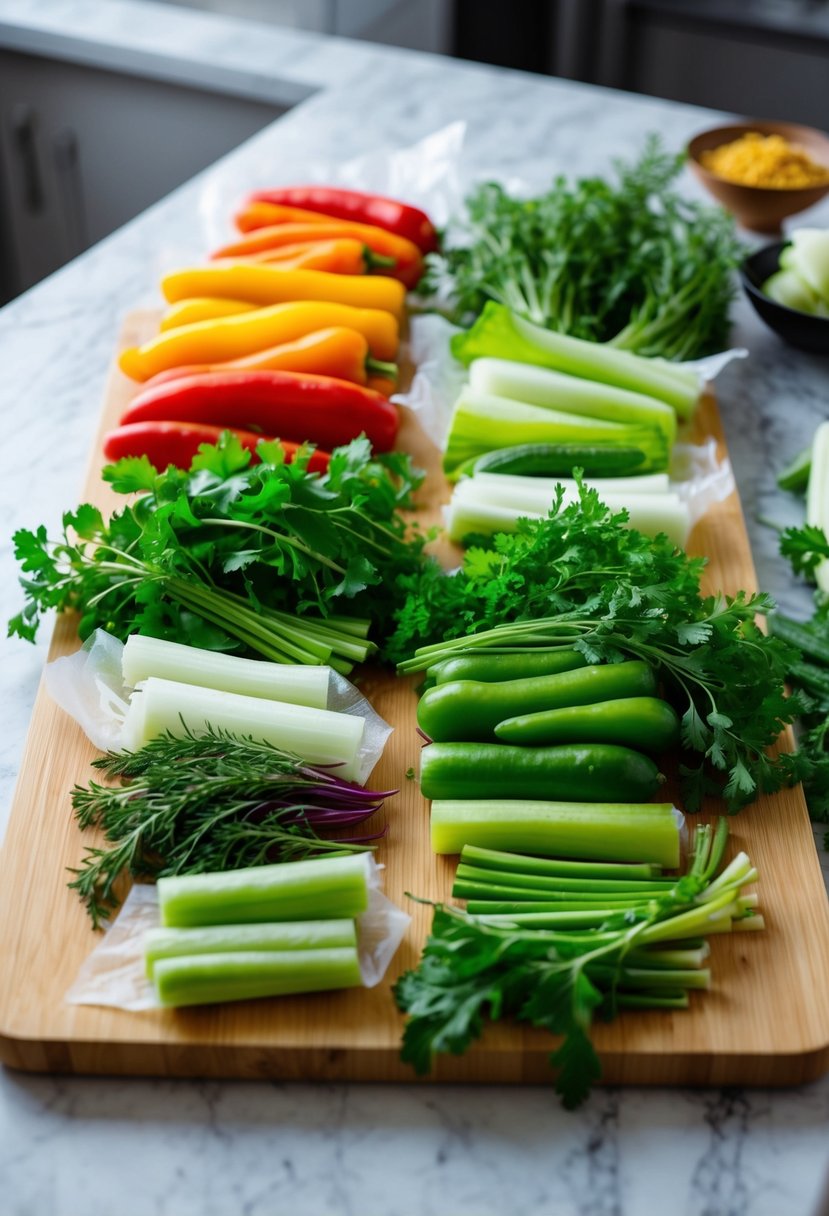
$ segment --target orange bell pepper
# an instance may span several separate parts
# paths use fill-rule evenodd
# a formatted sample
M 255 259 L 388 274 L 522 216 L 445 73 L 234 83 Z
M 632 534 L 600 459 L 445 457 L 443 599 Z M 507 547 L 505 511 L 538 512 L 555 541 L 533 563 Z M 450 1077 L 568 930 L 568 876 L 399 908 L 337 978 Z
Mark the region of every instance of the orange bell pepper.
M 331 239 L 299 242 L 242 254 L 230 254 L 220 259 L 218 254 L 211 255 L 215 260 L 236 262 L 241 261 L 251 264 L 265 263 L 277 265 L 282 268 L 320 270 L 338 274 L 361 275 L 369 273 L 373 270 L 394 277 L 390 268 L 394 266 L 394 259 L 384 257 L 375 253 L 364 243 L 353 238 Z
M 238 240 L 221 247 L 211 254 L 212 259 L 244 256 L 297 243 L 349 238 L 362 241 L 374 254 L 393 259 L 393 264 L 385 271 L 390 277 L 397 278 L 408 287 L 414 287 L 423 274 L 423 260 L 419 249 L 410 241 L 378 227 L 347 220 L 331 219 L 321 223 L 317 215 L 313 221 L 306 223 L 280 223 L 267 227 L 259 228 Z
M 400 281 L 385 276 L 359 276 L 332 274 L 324 271 L 281 269 L 276 265 L 249 265 L 235 262 L 229 265 L 204 268 L 193 267 L 174 272 L 164 277 L 161 285 L 164 296 L 170 303 L 197 296 L 229 297 L 248 301 L 262 306 L 295 301 L 328 301 L 362 308 L 386 310 L 401 322 L 405 304 L 405 288 Z
M 249 355 L 224 362 L 179 366 L 152 377 L 152 383 L 162 382 L 185 373 L 192 375 L 239 370 L 277 370 L 331 377 L 365 386 L 370 375 L 394 391 L 396 384 L 397 367 L 395 363 L 372 358 L 366 338 L 355 330 L 339 327 L 329 327 Z
M 243 301 L 221 298 L 197 297 L 180 301 L 169 308 L 160 321 L 160 330 L 165 331 L 204 320 L 209 320 L 256 310 L 258 305 Z
M 362 309 L 329 302 L 309 301 L 294 301 L 181 326 L 162 332 L 145 345 L 124 350 L 119 359 L 119 366 L 131 378 L 142 381 L 170 368 L 199 364 L 227 362 L 289 342 L 326 327 L 341 326 L 356 330 L 366 338 L 372 357 L 384 361 L 394 359 L 397 352 L 399 333 L 397 321 L 390 313 L 374 309 Z
M 234 222 L 239 231 L 246 233 L 256 229 L 286 223 L 325 223 L 336 217 L 302 208 L 289 205 L 278 204 L 258 199 L 249 199 L 234 216 Z

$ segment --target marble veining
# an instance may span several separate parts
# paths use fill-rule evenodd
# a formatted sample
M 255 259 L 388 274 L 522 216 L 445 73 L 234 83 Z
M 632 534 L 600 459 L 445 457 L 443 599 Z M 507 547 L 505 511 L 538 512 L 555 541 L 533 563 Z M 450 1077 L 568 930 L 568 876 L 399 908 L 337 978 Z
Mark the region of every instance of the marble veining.
M 829 1079 L 788 1091 L 599 1089 L 575 1115 L 561 1111 L 552 1092 L 541 1088 L 266 1084 L 38 1077 L 0 1073 L 0 1216 L 70 1216 L 108 1204 L 122 1216 L 221 1216 L 225 1213 L 304 1216 L 670 1216 L 810 1216 L 828 1164 Z M 607 172 L 614 157 L 635 155 L 647 131 L 657 130 L 671 147 L 719 117 L 694 108 L 410 53 L 269 29 L 123 0 L 0 0 L 0 23 L 74 39 L 74 53 L 159 56 L 247 74 L 252 88 L 275 77 L 301 86 L 307 101 L 56 275 L 0 312 L 0 404 L 9 461 L 0 480 L 0 612 L 5 618 L 20 608 L 10 537 L 16 527 L 58 523 L 62 510 L 76 503 L 121 317 L 136 305 L 158 305 L 158 271 L 204 250 L 199 206 L 207 192 L 228 201 L 253 183 L 290 181 L 315 158 L 334 164 L 384 148 L 404 147 L 458 118 L 467 122 L 461 165 L 465 182 L 496 174 L 506 181 L 540 185 L 555 173 Z M 796 522 L 802 507 L 775 488 L 775 473 L 829 414 L 829 365 L 785 346 L 739 301 L 735 309 L 734 344 L 750 347 L 752 357 L 727 369 L 717 389 L 761 583 L 792 613 L 806 614 L 810 597 L 776 555 L 776 536 L 760 519 Z M 36 647 L 12 640 L 3 647 L 4 696 L 0 698 L 0 827 L 5 821 L 48 638 L 48 625 Z M 826 225 L 829 204 L 800 221 Z

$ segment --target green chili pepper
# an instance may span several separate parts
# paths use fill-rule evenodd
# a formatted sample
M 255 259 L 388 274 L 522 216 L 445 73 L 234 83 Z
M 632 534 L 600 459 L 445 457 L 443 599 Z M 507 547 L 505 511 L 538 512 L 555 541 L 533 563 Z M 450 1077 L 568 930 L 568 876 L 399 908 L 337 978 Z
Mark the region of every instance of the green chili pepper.
M 424 749 L 421 756 L 421 789 L 424 796 L 431 799 L 522 798 L 558 801 L 603 802 L 612 797 L 616 802 L 643 802 L 652 797 L 664 780 L 651 759 L 631 749 L 610 744 L 564 745 L 556 747 L 532 748 L 486 743 L 434 743 Z
M 452 681 L 426 690 L 419 703 L 417 714 L 419 728 L 434 741 L 495 741 L 495 727 L 507 718 L 563 707 L 589 704 L 614 698 L 652 696 L 656 691 L 656 680 L 650 667 L 642 661 L 635 660 L 617 663 L 586 666 L 582 668 L 535 678 L 490 683 L 472 680 Z
M 460 680 L 473 680 L 489 683 L 536 677 L 563 672 L 586 666 L 586 659 L 578 652 L 572 649 L 550 650 L 534 649 L 507 653 L 485 653 L 464 655 L 445 660 L 428 669 L 428 676 L 438 685 Z
M 679 717 L 665 700 L 654 697 L 628 697 L 607 700 L 588 705 L 573 706 L 517 716 L 504 720 L 495 727 L 495 734 L 501 742 L 528 746 L 591 742 L 617 744 L 659 753 L 675 745 L 679 738 Z

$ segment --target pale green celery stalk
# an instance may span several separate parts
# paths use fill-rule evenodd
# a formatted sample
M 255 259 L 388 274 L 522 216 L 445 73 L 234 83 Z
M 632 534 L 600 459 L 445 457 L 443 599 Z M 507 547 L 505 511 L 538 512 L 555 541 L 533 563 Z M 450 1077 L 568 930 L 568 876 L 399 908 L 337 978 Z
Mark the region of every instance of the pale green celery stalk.
M 644 471 L 667 469 L 669 450 L 663 434 L 654 428 L 634 424 L 603 421 L 513 401 L 506 398 L 478 392 L 465 385 L 454 407 L 444 455 L 444 469 L 450 476 L 464 463 L 491 450 L 528 443 L 612 443 L 640 448 L 648 459 Z
M 669 449 L 675 441 L 677 429 L 676 414 L 672 407 L 654 397 L 520 362 L 494 358 L 482 358 L 473 361 L 469 369 L 469 383 L 474 390 L 537 406 L 614 422 L 635 423 L 654 427 L 662 432 Z
M 188 1006 L 354 987 L 362 983 L 356 946 L 290 951 L 236 952 L 165 958 L 155 964 L 154 979 L 158 1000 L 165 1007 Z
M 521 518 L 539 519 L 546 517 L 554 502 L 554 496 L 533 486 L 519 487 L 513 485 L 495 486 L 491 482 L 481 483 L 474 477 L 461 481 L 454 489 L 446 514 L 446 525 L 450 540 L 459 544 L 467 536 L 475 534 L 489 535 L 515 531 Z M 627 526 L 653 537 L 663 532 L 678 547 L 684 548 L 690 531 L 691 521 L 687 505 L 675 492 L 639 494 L 604 492 L 601 499 L 612 512 L 628 511 Z M 562 502 L 566 504 L 578 500 L 578 489 L 564 491 Z
M 585 906 L 591 904 L 601 907 L 613 905 L 628 906 L 641 904 L 651 898 L 646 893 L 624 892 L 616 894 L 609 892 L 601 892 L 561 893 L 557 896 L 542 889 L 538 890 L 505 885 L 481 883 L 473 879 L 457 878 L 452 886 L 452 896 L 459 899 L 475 900 L 480 902 L 508 900 L 516 903 L 523 902 L 543 902 L 550 905 L 549 910 L 554 910 L 559 903 L 568 899 Z M 485 909 L 492 912 L 496 909 Z
M 776 302 L 788 308 L 808 314 L 826 313 L 826 306 L 796 270 L 782 269 L 770 276 L 762 285 L 762 292 Z
M 704 940 L 701 946 L 672 949 L 659 949 L 651 947 L 641 950 L 631 950 L 626 956 L 626 961 L 629 966 L 655 969 L 702 968 L 710 953 L 710 945 Z
M 122 731 L 121 742 L 126 750 L 137 751 L 149 741 L 165 733 L 179 738 L 189 732 L 197 734 L 209 728 L 266 742 L 297 755 L 307 763 L 338 766 L 332 771 L 346 779 L 355 779 L 358 772 L 358 753 L 365 727 L 364 719 L 355 716 L 210 689 L 151 677 L 132 695 Z
M 232 871 L 164 877 L 157 882 L 161 923 L 166 927 L 181 928 L 263 922 L 353 918 L 367 909 L 371 859 L 365 854 L 347 855 L 253 867 Z
M 820 424 L 815 433 L 812 446 L 812 463 L 808 482 L 806 508 L 807 522 L 822 529 L 829 537 L 829 420 Z M 816 567 L 814 576 L 818 587 L 822 592 L 829 594 L 829 560 L 823 560 Z
M 585 929 L 598 929 L 620 910 L 614 906 L 573 912 L 560 911 L 536 913 L 516 913 L 507 915 L 491 914 L 477 914 L 474 919 L 482 924 L 502 927 L 510 925 L 526 929 L 545 929 L 563 931 Z
M 583 478 L 585 484 L 596 491 L 603 499 L 606 493 L 623 493 L 665 495 L 671 491 L 670 478 L 666 472 L 621 477 Z M 578 482 L 568 477 L 550 478 L 532 477 L 519 474 L 502 474 L 483 471 L 469 475 L 480 486 L 490 486 L 494 489 L 511 487 L 517 490 L 533 489 L 553 498 L 559 485 L 566 491 L 576 491 Z
M 626 963 L 618 970 L 610 965 L 594 964 L 588 966 L 588 975 L 609 984 L 614 982 L 614 978 L 618 978 L 619 985 L 624 988 L 657 990 L 666 989 L 687 989 L 706 990 L 710 989 L 711 975 L 709 968 L 688 969 L 680 968 L 675 970 L 631 966 Z
M 787 261 L 788 268 L 795 270 L 824 303 L 829 304 L 829 230 L 810 228 L 795 229 L 791 236 L 791 247 Z
M 675 885 L 675 879 L 630 879 L 624 878 L 544 876 L 530 875 L 502 870 L 497 872 L 465 863 L 462 859 L 456 870 L 456 878 L 480 883 L 553 893 L 582 891 L 588 893 L 602 892 L 621 895 L 636 894 L 648 896 L 665 893 Z
M 492 849 L 506 849 L 557 857 L 599 860 L 653 862 L 674 870 L 679 864 L 679 824 L 682 818 L 671 804 L 601 804 L 500 800 L 433 800 L 431 806 L 431 846 L 436 854 L 454 854 L 471 845 Z
M 647 863 L 620 863 L 542 858 L 523 855 L 519 853 L 482 848 L 470 845 L 463 848 L 460 861 L 491 870 L 505 870 L 511 873 L 537 874 L 548 876 L 570 877 L 648 879 L 661 875 L 661 866 Z
M 124 683 L 132 688 L 150 677 L 157 677 L 192 685 L 322 709 L 326 708 L 330 675 L 330 668 L 276 664 L 259 659 L 248 659 L 216 651 L 210 651 L 158 638 L 135 634 L 127 638 L 122 655 L 122 672 Z
M 223 925 L 200 928 L 160 928 L 148 930 L 144 936 L 144 956 L 148 978 L 152 978 L 155 965 L 160 959 L 237 952 L 291 951 L 354 947 L 357 943 L 355 922 L 351 919 L 337 919 L 276 923 Z
M 588 897 L 563 897 L 559 900 L 551 901 L 549 897 L 537 900 L 518 900 L 485 898 L 467 899 L 466 911 L 472 915 L 492 914 L 510 917 L 517 913 L 539 913 L 572 912 L 597 909 L 610 909 L 614 912 L 641 907 L 643 903 L 643 897 L 631 896 L 626 898 L 616 897 L 611 898 L 598 894 Z M 452 894 L 456 895 L 454 888 Z
M 638 993 L 619 992 L 615 993 L 615 1002 L 618 1008 L 643 1010 L 652 1009 L 668 1009 L 687 1010 L 691 1005 L 686 991 L 681 992 L 661 993 L 642 992 Z
M 679 419 L 687 419 L 693 415 L 701 393 L 700 378 L 695 371 L 619 350 L 605 344 L 593 343 L 542 328 L 512 313 L 511 319 L 516 332 L 528 342 L 542 350 L 546 358 L 545 365 L 557 370 L 653 397 L 673 407 Z

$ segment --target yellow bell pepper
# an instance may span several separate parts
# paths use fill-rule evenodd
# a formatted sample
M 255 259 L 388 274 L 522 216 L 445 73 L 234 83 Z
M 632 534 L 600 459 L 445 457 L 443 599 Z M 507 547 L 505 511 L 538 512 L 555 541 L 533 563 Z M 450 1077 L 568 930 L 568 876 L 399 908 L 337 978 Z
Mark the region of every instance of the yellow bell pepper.
M 389 313 L 378 309 L 358 308 L 322 301 L 296 301 L 180 326 L 163 332 L 143 346 L 124 349 L 119 359 L 120 369 L 133 379 L 143 381 L 172 368 L 197 364 L 220 363 L 240 358 L 297 339 L 320 329 L 341 326 L 358 331 L 368 340 L 371 357 L 381 361 L 393 361 L 397 354 L 399 331 L 397 320 Z
M 301 300 L 329 301 L 361 308 L 381 309 L 389 312 L 400 321 L 404 312 L 406 289 L 400 281 L 381 275 L 361 276 L 333 274 L 323 271 L 300 269 L 282 269 L 272 264 L 232 263 L 228 265 L 204 268 L 194 267 L 171 273 L 162 280 L 162 292 L 169 302 L 200 296 L 225 297 L 265 305 Z
M 161 319 L 160 330 L 164 331 L 200 321 L 254 311 L 258 305 L 249 302 L 224 298 L 198 297 L 182 300 L 170 307 Z

